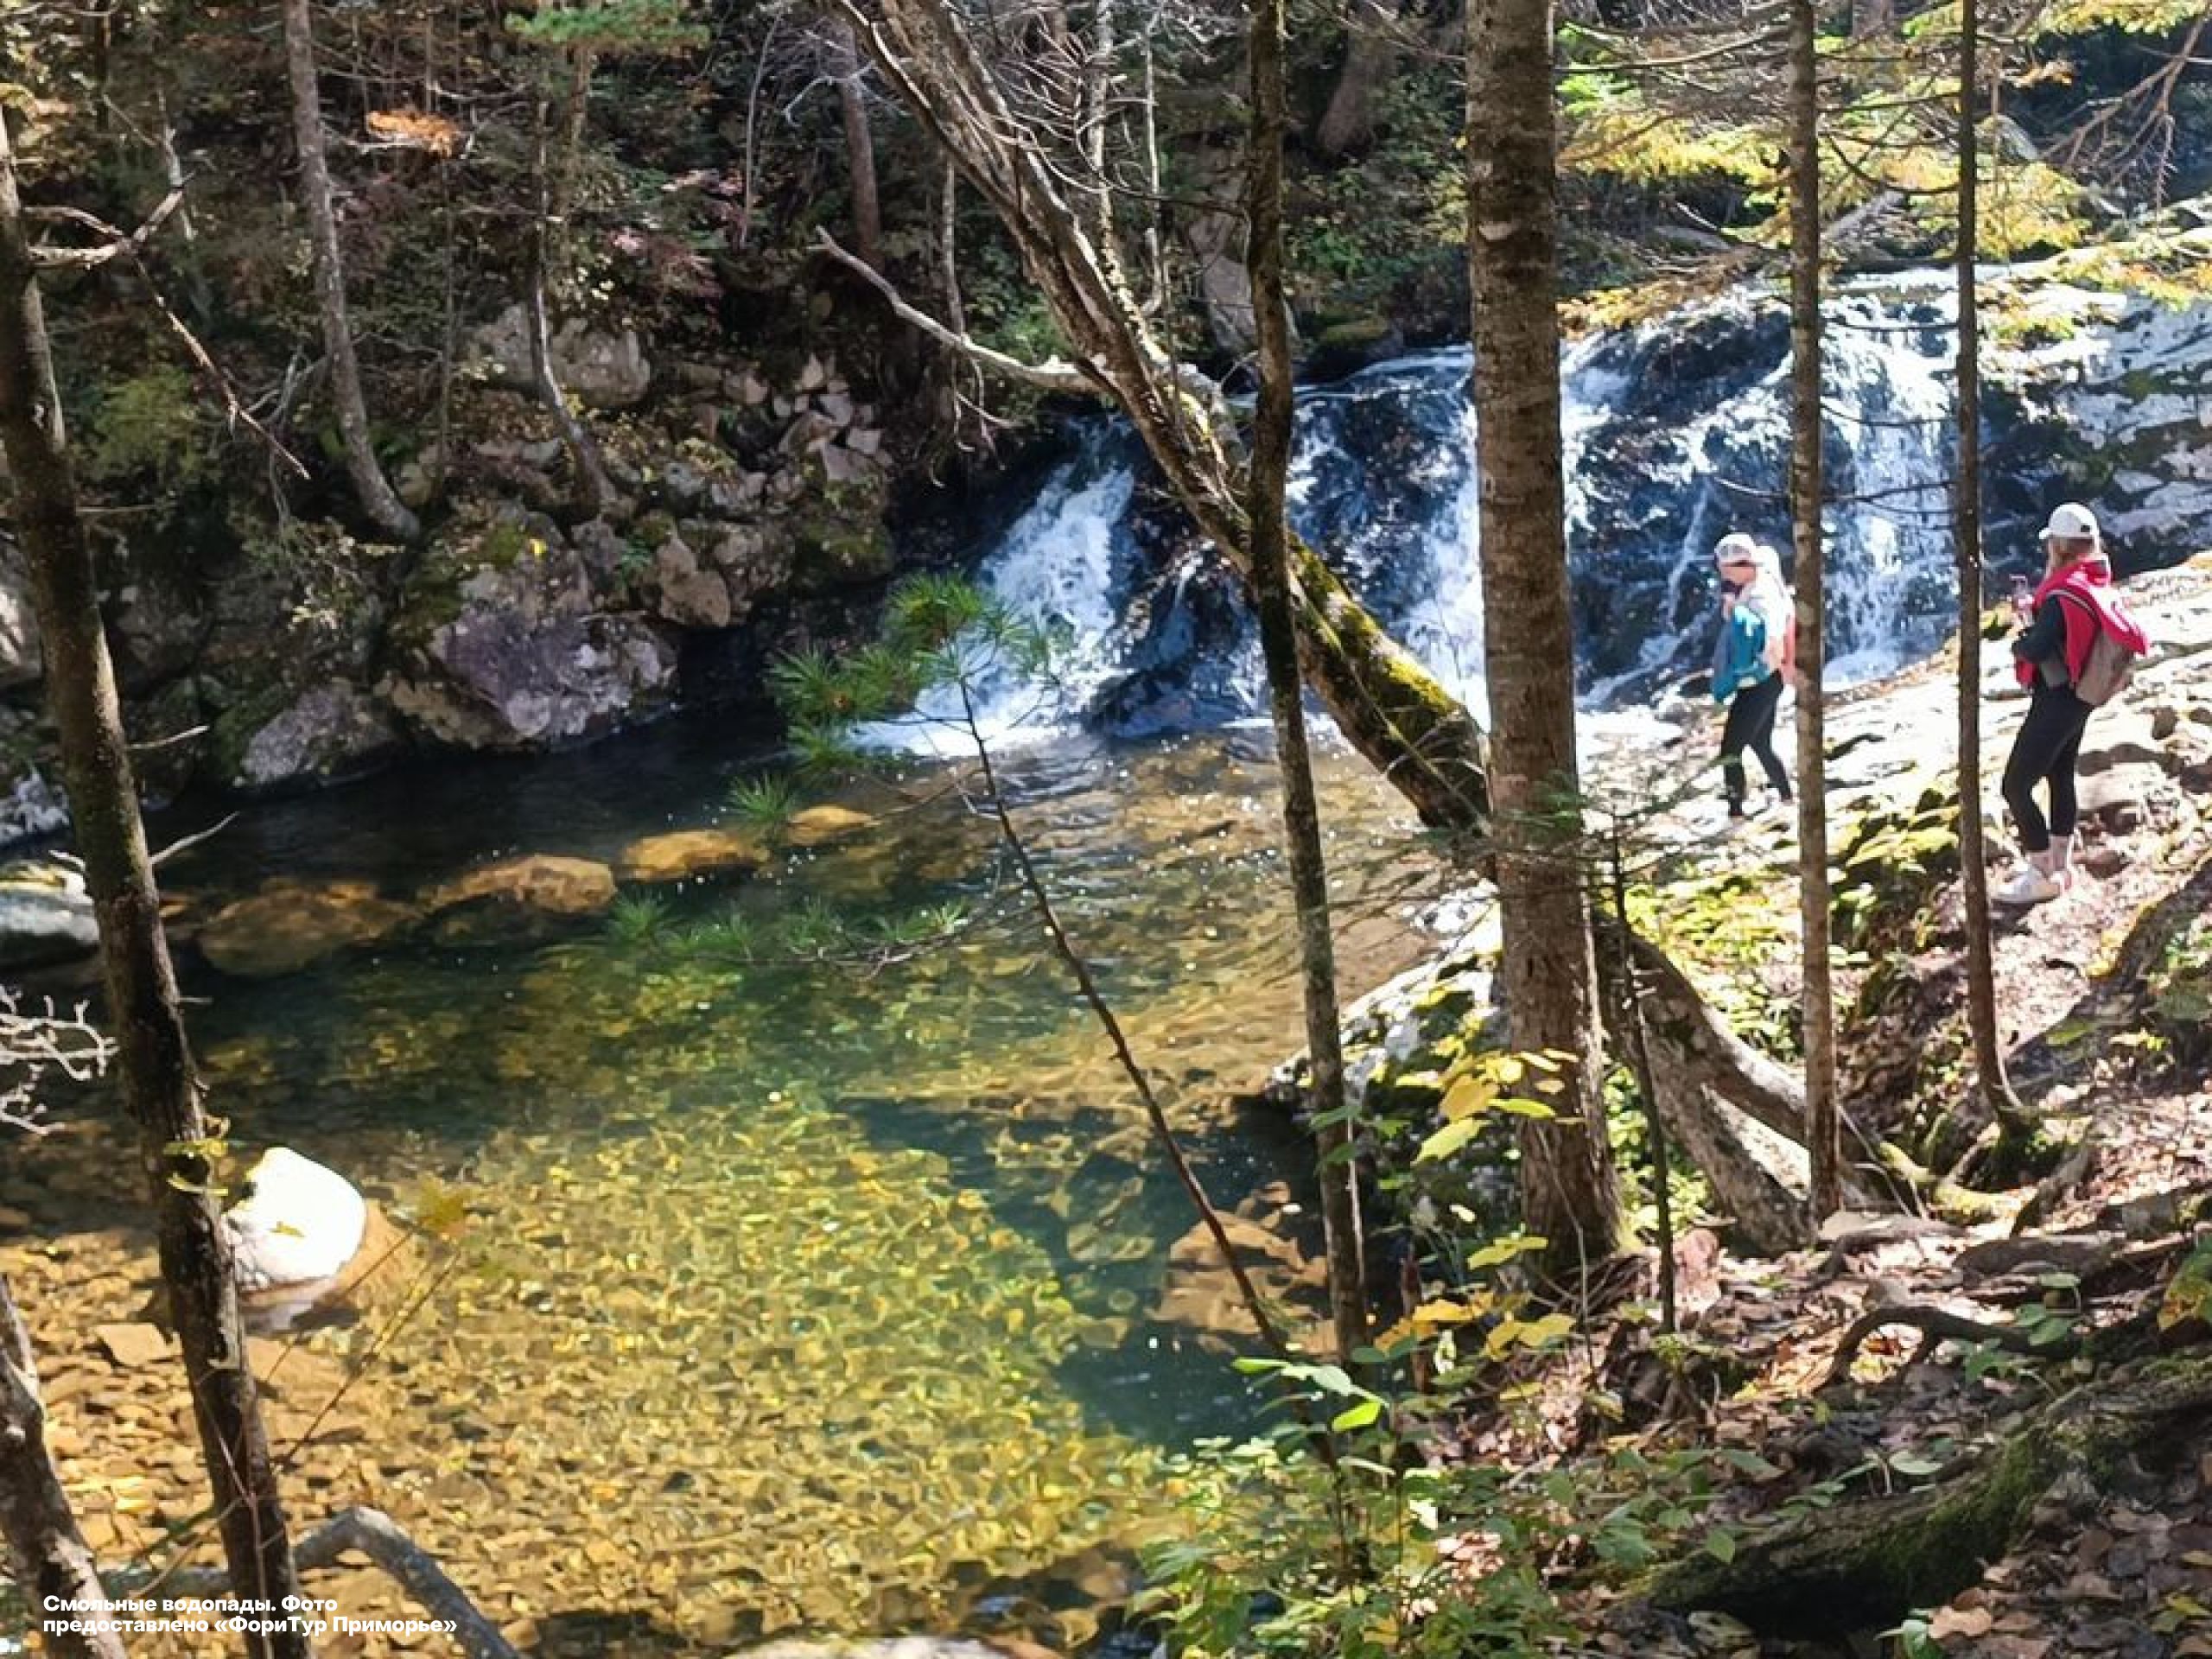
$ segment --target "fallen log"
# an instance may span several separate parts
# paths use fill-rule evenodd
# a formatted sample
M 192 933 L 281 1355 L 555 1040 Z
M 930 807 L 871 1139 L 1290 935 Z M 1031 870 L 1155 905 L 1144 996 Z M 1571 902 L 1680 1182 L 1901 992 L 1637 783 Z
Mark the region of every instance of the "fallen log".
M 1766 1635 L 1817 1638 L 1885 1627 L 1911 1609 L 1942 1603 L 1980 1579 L 1984 1565 L 2007 1554 L 2026 1531 L 2039 1500 L 2062 1482 L 2098 1488 L 2113 1465 L 2132 1453 L 2183 1451 L 2183 1433 L 2212 1416 L 2212 1356 L 2195 1354 L 2112 1372 L 2030 1414 L 1991 1452 L 1959 1476 L 1902 1496 L 1820 1511 L 1740 1541 L 1729 1561 L 1702 1554 L 1662 1571 L 1647 1586 L 1648 1599 L 1668 1611 L 1711 1610 L 1727 1613 Z

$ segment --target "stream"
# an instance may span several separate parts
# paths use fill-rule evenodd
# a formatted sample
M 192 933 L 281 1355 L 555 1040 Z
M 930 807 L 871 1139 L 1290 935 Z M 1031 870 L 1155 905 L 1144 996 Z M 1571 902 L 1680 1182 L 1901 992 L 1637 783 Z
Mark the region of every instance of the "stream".
M 654 931 L 589 920 L 545 943 L 451 948 L 416 937 L 264 982 L 226 978 L 181 952 L 210 1101 L 245 1152 L 283 1143 L 339 1169 L 391 1211 L 459 1228 L 302 1341 L 341 1361 L 375 1355 L 348 1402 L 362 1427 L 303 1465 L 317 1501 L 372 1501 L 393 1513 L 495 1609 L 702 1635 L 967 1625 L 1020 1605 L 1064 1607 L 1068 1637 L 1120 1584 L 1127 1547 L 1173 1521 L 1173 1459 L 1202 1437 L 1252 1429 L 1255 1404 L 1227 1358 L 1245 1345 L 1224 1285 L 1199 1251 L 1172 1249 L 1193 1221 L 1099 1034 L 1042 944 L 987 825 L 918 770 L 911 804 L 837 845 L 790 851 L 754 878 L 668 891 Z M 1224 1103 L 1281 1058 L 1300 1017 L 1275 852 L 1272 769 L 1262 734 L 1235 728 L 1139 746 L 1071 737 L 1014 756 L 1009 788 L 1059 902 L 1185 1130 L 1210 1190 L 1286 1237 L 1285 1292 L 1317 1283 L 1294 1133 L 1279 1119 Z M 753 770 L 713 720 L 694 717 L 566 755 L 435 766 L 256 810 L 164 874 L 191 916 L 277 878 L 372 882 L 389 897 L 517 850 L 608 859 L 639 835 L 715 821 L 730 784 Z M 1375 980 L 1417 950 L 1421 882 L 1396 800 L 1348 756 L 1325 763 L 1349 978 Z M 677 931 L 739 914 L 752 931 L 826 909 L 861 924 L 950 901 L 969 907 L 957 935 L 890 965 L 700 958 L 670 944 Z M 67 1136 L 55 1185 L 86 1184 L 78 1224 L 111 1246 L 112 1145 L 101 1134 Z

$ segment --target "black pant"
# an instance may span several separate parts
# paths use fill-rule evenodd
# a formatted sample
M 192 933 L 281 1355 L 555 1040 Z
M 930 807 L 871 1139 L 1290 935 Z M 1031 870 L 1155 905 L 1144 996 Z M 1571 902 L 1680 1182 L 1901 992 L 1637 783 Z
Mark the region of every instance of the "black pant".
M 2076 824 L 2075 766 L 2085 726 L 2093 708 L 2076 696 L 2070 686 L 2053 687 L 2038 683 L 2033 689 L 2029 710 L 2018 734 L 2003 776 L 2002 791 L 2025 850 L 2038 854 L 2049 850 L 2054 838 L 2070 840 Z M 2034 789 L 2038 783 L 2048 784 L 2050 804 L 2048 822 L 2035 800 Z
M 1721 741 L 1721 759 L 1726 796 L 1732 805 L 1741 807 L 1747 790 L 1741 754 L 1748 747 L 1759 761 L 1772 788 L 1785 798 L 1789 795 L 1789 781 L 1771 740 L 1785 677 L 1777 671 L 1755 684 L 1736 690 L 1730 702 Z

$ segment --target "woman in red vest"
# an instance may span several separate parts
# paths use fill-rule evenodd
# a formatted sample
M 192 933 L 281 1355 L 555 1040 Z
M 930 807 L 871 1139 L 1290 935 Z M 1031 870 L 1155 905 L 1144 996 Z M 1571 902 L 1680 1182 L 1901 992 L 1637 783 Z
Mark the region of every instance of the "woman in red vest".
M 2003 792 L 2028 863 L 1993 899 L 1999 904 L 2025 906 L 2056 899 L 2073 885 L 2072 855 L 2076 821 L 2075 765 L 2091 704 L 2077 693 L 2099 635 L 2106 632 L 2138 654 L 2148 646 L 2141 628 L 2116 601 L 2097 520 L 2086 506 L 2069 502 L 2054 509 L 2041 536 L 2047 555 L 2046 574 L 2031 599 L 2015 601 L 2024 626 L 2012 645 L 2017 676 L 2031 695 L 2030 707 L 2014 742 L 2003 778 Z M 2035 798 L 2037 785 L 2044 786 L 2049 800 L 2048 816 Z

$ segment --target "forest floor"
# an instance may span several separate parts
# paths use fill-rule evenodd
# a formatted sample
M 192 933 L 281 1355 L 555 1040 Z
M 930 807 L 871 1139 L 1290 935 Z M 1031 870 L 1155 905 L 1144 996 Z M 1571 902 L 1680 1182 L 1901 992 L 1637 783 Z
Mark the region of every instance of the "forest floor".
M 1648 1323 L 1596 1324 L 1587 1357 L 1554 1370 L 1538 1421 L 1499 1419 L 1472 1428 L 1465 1449 L 1473 1458 L 1592 1459 L 1694 1446 L 1734 1450 L 1739 1474 L 1701 1518 L 1725 1535 L 1703 1562 L 1579 1602 L 1592 1651 L 1651 1656 L 1901 1655 L 1906 1659 L 2056 1659 L 2076 1654 L 2158 1659 L 2212 1655 L 2212 1388 L 2203 1289 L 2212 1250 L 2212 1058 L 2202 1001 L 2212 849 L 2212 563 L 2202 559 L 2141 591 L 2169 650 L 2119 707 L 2099 712 L 2084 746 L 2081 875 L 2063 899 L 2002 919 L 1995 938 L 2000 1025 L 2018 1092 L 2054 1143 L 2040 1178 L 2004 1182 L 1983 1141 L 1955 1163 L 1960 1185 L 1903 1187 L 1870 1154 L 1876 1141 L 1960 1107 L 1960 912 L 1956 880 L 1932 880 L 1890 994 L 1861 1001 L 1844 1043 L 1896 1047 L 1910 1063 L 1886 1074 L 1898 1087 L 1852 1130 L 1871 1193 L 1824 1230 L 1822 1247 L 1768 1261 L 1734 1257 L 1701 1228 L 1677 1245 L 1681 1344 L 1655 1343 Z M 1903 805 L 1952 766 L 1950 734 L 1923 716 L 1950 702 L 1939 662 L 1835 710 L 1840 812 Z M 2080 1463 L 1996 1493 L 1986 1483 L 2029 1452 L 2066 1445 L 2080 1414 L 2178 1377 L 2191 1403 Z M 1746 867 L 1785 882 L 1795 861 L 1789 827 L 1772 814 L 1726 844 Z M 1987 732 L 1992 795 L 2018 705 Z M 2000 690 L 2009 659 L 1997 645 L 1989 685 Z

